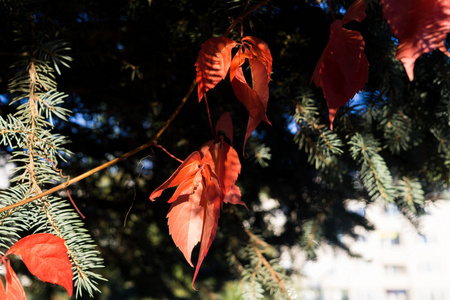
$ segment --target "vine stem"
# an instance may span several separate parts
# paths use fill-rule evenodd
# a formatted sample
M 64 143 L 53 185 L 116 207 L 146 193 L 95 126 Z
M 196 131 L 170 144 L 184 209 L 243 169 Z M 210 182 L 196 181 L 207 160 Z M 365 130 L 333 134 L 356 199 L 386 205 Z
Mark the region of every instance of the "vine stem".
M 123 160 L 124 160 L 141 151 L 150 147 L 158 144 L 158 140 L 179 113 L 197 85 L 196 79 L 194 79 L 185 95 L 178 106 L 163 126 L 157 133 L 153 139 L 142 145 L 124 154 L 105 163 L 61 184 L 29 198 L 24 199 L 11 205 L 0 208 L 0 213 L 19 207 L 63 189 L 65 189 L 71 185 L 88 177 Z M 235 20 L 226 30 L 223 35 L 224 36 L 228 35 L 236 25 L 255 10 L 271 1 L 272 0 L 263 0 L 251 8 L 246 11 Z

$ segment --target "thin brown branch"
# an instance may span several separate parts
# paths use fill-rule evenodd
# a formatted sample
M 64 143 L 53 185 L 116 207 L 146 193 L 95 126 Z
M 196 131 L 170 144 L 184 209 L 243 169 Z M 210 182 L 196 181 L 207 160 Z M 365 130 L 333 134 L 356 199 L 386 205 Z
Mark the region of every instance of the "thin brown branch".
M 69 186 L 92 175 L 121 161 L 128 158 L 137 153 L 149 147 L 157 145 L 158 140 L 162 134 L 172 122 L 178 114 L 184 105 L 196 86 L 195 80 L 191 85 L 186 94 L 183 98 L 178 106 L 171 116 L 166 122 L 164 126 L 159 130 L 153 139 L 146 143 L 122 155 L 103 164 L 80 175 L 61 184 L 41 193 L 37 195 L 20 201 L 11 205 L 4 207 L 0 208 L 0 213 L 7 211 L 14 208 L 19 207 L 26 204 L 51 194 L 60 190 L 65 189 Z
M 279 273 L 274 270 L 263 254 L 258 247 L 252 243 L 250 243 L 251 246 L 255 253 L 258 257 L 260 262 L 265 266 L 270 273 L 272 278 L 278 285 L 282 293 L 286 295 L 288 299 L 291 299 L 286 289 L 284 280 L 282 278 Z

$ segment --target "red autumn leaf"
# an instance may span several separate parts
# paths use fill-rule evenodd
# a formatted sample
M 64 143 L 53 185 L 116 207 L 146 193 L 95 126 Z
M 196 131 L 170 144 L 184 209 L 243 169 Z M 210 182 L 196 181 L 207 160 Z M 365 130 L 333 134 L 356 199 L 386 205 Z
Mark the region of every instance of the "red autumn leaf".
M 186 194 L 178 197 L 171 205 L 167 216 L 168 220 L 169 232 L 177 246 L 183 254 L 188 263 L 193 267 L 191 259 L 192 251 L 195 246 L 201 239 L 204 217 L 202 213 L 201 200 L 203 189 L 203 185 L 201 182 L 196 186 L 196 190 L 190 195 Z
M 24 263 L 32 274 L 41 279 L 42 281 L 60 285 L 65 288 L 70 296 L 72 296 L 73 288 L 72 278 L 73 278 L 72 266 L 67 254 L 67 249 L 62 238 L 46 233 L 28 235 L 15 243 L 6 253 L 6 255 L 14 254 L 22 257 Z
M 252 78 L 252 87 L 249 86 L 244 76 L 242 69 L 246 57 L 241 48 L 235 56 L 232 61 L 230 69 L 230 78 L 232 87 L 235 94 L 238 99 L 247 109 L 249 113 L 249 121 L 244 142 L 244 146 L 251 133 L 255 130 L 257 125 L 262 121 L 270 123 L 266 115 L 266 111 L 269 97 L 268 82 L 268 72 L 263 62 L 253 58 L 249 59 Z
M 180 195 L 187 194 L 191 194 L 193 188 L 191 184 L 194 178 L 197 173 L 200 166 L 201 156 L 196 150 L 183 162 L 171 176 L 170 178 L 154 191 L 152 193 L 150 196 L 150 200 L 153 201 L 161 195 L 164 190 L 172 187 L 179 186 L 172 197 L 168 202 L 171 203 L 175 201 Z
M 216 126 L 216 134 L 221 137 L 216 141 L 209 141 L 202 147 L 200 152 L 195 151 L 180 165 L 170 178 L 154 191 L 150 196 L 150 200 L 154 201 L 166 189 L 178 186 L 175 192 L 168 202 L 172 203 L 167 216 L 168 218 L 169 232 L 177 246 L 183 254 L 190 265 L 193 266 L 191 259 L 192 251 L 198 242 L 201 241 L 198 259 L 192 283 L 194 289 L 194 283 L 201 265 L 211 245 L 216 233 L 220 212 L 223 202 L 228 203 L 245 205 L 241 200 L 241 194 L 239 189 L 235 184 L 241 168 L 238 156 L 235 150 L 225 141 L 225 136 L 231 140 L 233 130 L 230 115 L 226 112 L 219 120 Z
M 241 200 L 241 193 L 239 187 L 238 187 L 235 185 L 233 185 L 229 191 L 225 196 L 223 202 L 225 203 L 237 205 L 242 205 L 246 207 L 247 208 L 246 204 Z
M 267 44 L 259 38 L 253 37 L 243 37 L 238 51 L 231 61 L 231 52 L 232 48 L 239 44 L 227 38 L 222 37 L 210 39 L 203 44 L 196 63 L 199 102 L 203 98 L 204 94 L 209 90 L 215 87 L 219 81 L 225 78 L 229 68 L 230 70 L 230 79 L 233 90 L 239 101 L 244 104 L 250 114 L 244 145 L 250 135 L 261 121 L 269 122 L 266 115 L 269 93 L 268 85 L 272 70 L 272 57 Z M 252 86 L 250 87 L 245 78 L 242 70 L 242 66 L 245 62 L 247 58 L 250 65 L 252 80 Z
M 0 299 L 6 299 L 6 294 L 3 283 L 0 278 Z
M 180 166 L 169 179 L 154 191 L 150 196 L 150 200 L 154 200 L 161 195 L 162 191 L 168 188 L 178 186 L 176 191 L 169 201 L 172 202 L 168 215 L 169 232 L 177 246 L 183 254 L 190 265 L 193 266 L 191 259 L 192 250 L 197 243 L 201 241 L 200 251 L 195 273 L 192 284 L 194 284 L 195 279 L 201 264 L 214 238 L 220 213 L 221 197 L 220 198 L 221 191 L 217 175 L 211 170 L 211 166 L 206 162 L 201 160 L 201 154 L 195 150 Z
M 255 37 L 248 36 L 243 38 L 242 37 L 242 42 L 247 46 L 250 51 L 252 57 L 246 52 L 249 57 L 257 59 L 262 62 L 265 66 L 268 74 L 268 78 L 267 83 L 269 83 L 271 75 L 272 69 L 272 58 L 271 53 L 268 46 L 265 42 L 260 39 Z
M 194 288 L 195 290 L 194 283 L 202 263 L 215 237 L 220 215 L 221 203 L 221 191 L 219 187 L 218 179 L 207 163 L 203 176 L 206 189 L 203 192 L 203 196 L 201 199 L 201 205 L 203 209 L 203 224 L 201 242 L 198 259 L 192 283 L 193 290 Z
M 9 259 L 5 259 L 6 273 L 5 277 L 6 279 L 6 285 L 5 298 L 2 297 L 1 299 L 12 300 L 26 300 L 26 295 L 21 283 L 17 275 L 11 267 Z
M 239 188 L 235 184 L 241 170 L 241 166 L 238 155 L 234 148 L 226 142 L 223 136 L 220 136 L 218 141 L 213 140 L 204 144 L 200 151 L 203 155 L 203 160 L 211 166 L 214 173 L 217 174 L 222 192 L 222 203 L 238 204 L 246 206 L 244 202 L 241 201 L 241 194 Z M 232 133 L 233 131 L 231 118 L 229 113 L 224 113 L 216 124 L 216 134 L 219 135 L 219 132 L 224 132 L 226 137 L 232 141 Z
M 234 41 L 225 37 L 216 37 L 209 39 L 204 44 L 203 42 L 199 55 L 195 64 L 197 73 L 196 79 L 198 84 L 198 99 L 201 101 L 205 93 L 209 90 L 214 88 L 219 82 L 225 78 L 230 67 L 232 51 L 230 50 L 238 44 Z
M 330 39 L 319 60 L 316 66 L 312 79 L 318 87 L 322 87 L 324 95 L 326 99 L 329 110 L 330 128 L 333 129 L 333 122 L 337 109 L 344 105 L 358 92 L 363 89 L 364 85 L 368 78 L 368 61 L 364 51 L 365 44 L 362 36 L 359 32 L 345 29 L 343 25 L 353 20 L 362 20 L 365 16 L 365 5 L 363 0 L 356 0 L 350 7 L 344 17 L 344 22 L 338 19 L 332 23 L 330 30 Z
M 422 54 L 430 52 L 437 48 L 449 56 L 450 54 L 446 48 L 444 43 L 450 28 L 450 0 L 382 0 L 383 16 L 388 22 L 391 28 L 393 35 L 399 40 L 399 44 L 397 48 L 396 58 L 402 61 L 408 76 L 411 81 L 414 79 L 414 67 L 416 59 Z

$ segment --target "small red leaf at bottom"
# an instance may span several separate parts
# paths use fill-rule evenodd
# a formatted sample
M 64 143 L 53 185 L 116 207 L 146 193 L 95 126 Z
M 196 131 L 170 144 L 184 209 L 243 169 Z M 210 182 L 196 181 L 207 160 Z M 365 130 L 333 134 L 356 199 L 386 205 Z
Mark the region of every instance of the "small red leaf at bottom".
M 6 299 L 6 294 L 3 283 L 0 278 L 0 299 Z
M 8 259 L 5 263 L 6 267 L 6 276 L 5 274 L 6 282 L 6 300 L 26 300 L 26 295 L 21 283 L 17 275 L 12 268 Z
M 60 285 L 64 287 L 70 296 L 72 296 L 73 288 L 72 277 L 73 279 L 72 265 L 68 257 L 65 242 L 63 239 L 52 234 L 44 233 L 34 234 L 24 237 L 16 243 L 7 251 L 6 255 L 13 254 L 21 256 L 24 263 L 32 274 L 41 279 L 42 281 Z

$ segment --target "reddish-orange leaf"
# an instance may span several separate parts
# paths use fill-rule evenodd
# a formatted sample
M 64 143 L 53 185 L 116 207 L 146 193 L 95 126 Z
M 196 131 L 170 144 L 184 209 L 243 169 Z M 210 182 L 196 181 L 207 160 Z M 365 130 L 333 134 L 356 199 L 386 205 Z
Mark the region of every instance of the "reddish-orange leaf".
M 183 254 L 190 265 L 193 266 L 191 259 L 192 251 L 196 244 L 201 241 L 200 251 L 194 278 L 192 284 L 194 284 L 195 279 L 201 264 L 214 238 L 220 213 L 221 197 L 221 190 L 218 177 L 212 170 L 210 165 L 204 160 L 200 160 L 201 156 L 199 152 L 195 151 L 186 159 L 168 180 L 159 187 L 151 194 L 150 199 L 154 200 L 167 188 L 179 186 L 169 201 L 172 202 L 168 215 L 169 232 L 177 246 Z
M 210 141 L 204 144 L 200 151 L 203 155 L 203 160 L 210 165 L 214 173 L 217 174 L 222 192 L 222 199 L 228 195 L 233 187 L 234 187 L 241 170 L 241 164 L 237 153 L 233 147 L 226 143 L 222 135 L 218 141 Z M 225 113 L 220 118 L 216 126 L 216 134 L 219 135 L 219 132 L 226 132 L 226 137 L 232 140 L 232 131 L 233 133 L 232 122 L 229 113 Z M 244 202 L 236 202 L 238 197 L 240 198 L 240 191 L 238 193 L 235 189 L 233 195 L 234 200 L 233 204 L 241 204 L 245 206 Z
M 5 289 L 2 281 L 1 280 L 0 278 L 0 299 L 7 299 Z
M 225 78 L 230 67 L 232 50 L 237 44 L 235 41 L 225 37 L 214 37 L 203 43 L 196 62 L 195 64 L 197 73 L 196 78 L 198 85 L 198 98 L 200 102 L 204 95 L 209 90 L 214 88 L 219 82 Z
M 200 241 L 202 233 L 204 220 L 203 210 L 201 204 L 201 199 L 204 187 L 202 181 L 200 180 L 191 194 L 185 194 L 176 198 L 175 200 L 171 205 L 167 216 L 168 220 L 169 232 L 177 246 L 183 254 L 188 263 L 193 267 L 191 259 L 192 251 L 196 244 Z M 197 173 L 201 179 L 201 173 Z
M 72 296 L 73 288 L 72 278 L 73 278 L 72 266 L 67 254 L 67 249 L 62 238 L 46 233 L 28 235 L 17 242 L 7 251 L 6 255 L 13 254 L 20 256 L 30 272 L 45 282 L 49 282 L 63 286 L 67 291 L 70 297 Z
M 262 121 L 269 123 L 266 114 L 267 104 L 269 96 L 269 91 L 268 84 L 270 80 L 272 69 L 272 57 L 268 45 L 260 39 L 255 37 L 243 37 L 238 51 L 231 60 L 232 48 L 239 44 L 230 39 L 224 37 L 208 39 L 203 45 L 196 62 L 198 89 L 198 97 L 200 102 L 207 91 L 215 87 L 219 81 L 225 78 L 229 68 L 230 70 L 230 79 L 233 90 L 239 101 L 242 102 L 249 112 L 250 118 L 244 143 L 244 147 L 249 136 L 255 130 L 257 125 Z M 243 74 L 242 66 L 248 58 L 250 66 L 252 79 L 252 87 L 249 86 Z
M 183 183 L 184 181 L 193 179 L 199 168 L 201 159 L 201 156 L 199 152 L 195 151 L 187 158 L 185 160 L 170 177 L 170 178 L 155 190 L 150 196 L 150 200 L 153 201 L 161 195 L 164 190 L 173 187 L 177 186 Z M 180 190 L 180 191 L 176 192 L 173 197 L 169 201 L 169 203 L 175 201 L 178 196 L 184 191 Z M 193 191 L 189 190 L 188 194 Z
M 272 56 L 268 46 L 265 42 L 260 39 L 255 37 L 249 36 L 242 38 L 242 42 L 247 46 L 250 51 L 251 55 L 248 55 L 248 52 L 246 52 L 248 58 L 252 58 L 256 59 L 260 61 L 265 65 L 267 74 L 268 74 L 267 79 L 267 84 L 269 83 L 271 75 L 272 69 Z
M 239 187 L 238 188 L 235 184 L 234 186 L 232 186 L 228 193 L 225 196 L 223 202 L 225 203 L 237 205 L 242 205 L 246 207 L 247 208 L 246 204 L 241 200 L 241 193 Z
M 206 188 L 203 192 L 203 196 L 201 199 L 201 205 L 203 212 L 203 225 L 199 255 L 193 279 L 192 286 L 195 290 L 194 283 L 201 265 L 215 237 L 220 215 L 221 203 L 221 191 L 219 187 L 218 179 L 212 171 L 210 167 L 206 164 L 204 169 L 202 170 L 204 181 Z
M 6 281 L 6 289 L 5 294 L 6 294 L 5 298 L 1 298 L 1 299 L 12 300 L 26 300 L 26 295 L 21 283 L 17 275 L 11 267 L 9 259 L 5 259 L 6 273 L 5 277 Z
M 206 180 L 206 189 L 204 197 L 202 197 L 202 206 L 204 215 L 203 220 L 204 220 L 200 247 L 197 264 L 192 282 L 192 288 L 195 289 L 194 284 L 196 278 L 201 265 L 213 241 L 216 236 L 217 226 L 219 222 L 221 203 L 220 188 L 218 188 L 218 183 L 216 178 L 212 177 L 211 176 L 210 180 Z M 207 176 L 209 174 L 204 174 Z
M 213 140 L 204 144 L 201 150 L 203 157 L 203 161 L 207 162 L 211 166 L 214 173 L 218 176 L 220 185 L 222 189 L 223 197 L 227 194 L 230 189 L 235 183 L 241 170 L 241 166 L 237 152 L 229 144 L 225 142 L 224 137 L 222 135 L 217 142 Z M 225 137 L 229 138 L 232 142 L 232 133 L 233 131 L 231 118 L 229 113 L 224 113 L 219 120 L 216 126 L 216 133 L 219 137 L 219 132 L 225 133 Z
M 344 105 L 358 92 L 363 89 L 364 85 L 368 78 L 368 61 L 364 51 L 365 44 L 362 36 L 359 32 L 345 29 L 341 20 L 337 20 L 331 25 L 330 32 L 330 39 L 319 60 L 314 72 L 312 79 L 318 87 L 322 87 L 329 109 L 330 127 L 333 128 L 333 122 L 337 109 Z M 360 21 L 363 17 L 365 5 L 363 1 L 357 1 L 352 4 L 348 11 L 352 17 Z M 351 22 L 350 18 L 344 16 L 345 22 Z
M 168 202 L 172 202 L 168 215 L 169 232 L 177 246 L 183 254 L 190 265 L 193 266 L 191 257 L 193 249 L 199 241 L 201 241 L 198 259 L 192 283 L 193 287 L 201 265 L 211 245 L 216 233 L 220 211 L 223 203 L 246 205 L 241 200 L 241 194 L 239 189 L 235 184 L 241 169 L 240 161 L 236 152 L 224 139 L 232 140 L 233 131 L 231 118 L 229 113 L 224 113 L 216 124 L 216 133 L 219 138 L 205 143 L 199 152 L 195 151 L 184 161 L 171 177 L 151 194 L 150 199 L 154 200 L 161 195 L 164 190 L 178 185 L 177 189 Z
M 252 89 L 247 83 L 242 70 L 242 65 L 245 61 L 245 54 L 243 53 L 241 48 L 235 56 L 232 61 L 230 69 L 230 78 L 232 87 L 235 94 L 239 101 L 242 102 L 249 112 L 249 119 L 253 119 L 256 126 L 247 127 L 246 136 L 244 142 L 244 147 L 247 140 L 251 133 L 261 121 L 266 121 L 269 125 L 270 123 L 266 115 L 266 111 L 269 94 L 267 82 L 268 82 L 268 73 L 264 63 L 263 63 L 257 59 L 249 59 L 252 77 Z
M 402 61 L 409 79 L 412 81 L 414 77 L 414 67 L 416 59 L 422 54 L 430 52 L 437 48 L 449 56 L 450 54 L 446 48 L 444 43 L 450 28 L 450 0 L 382 0 L 383 10 L 383 15 L 387 20 L 391 28 L 393 35 L 398 38 L 399 42 L 397 49 L 396 58 Z

